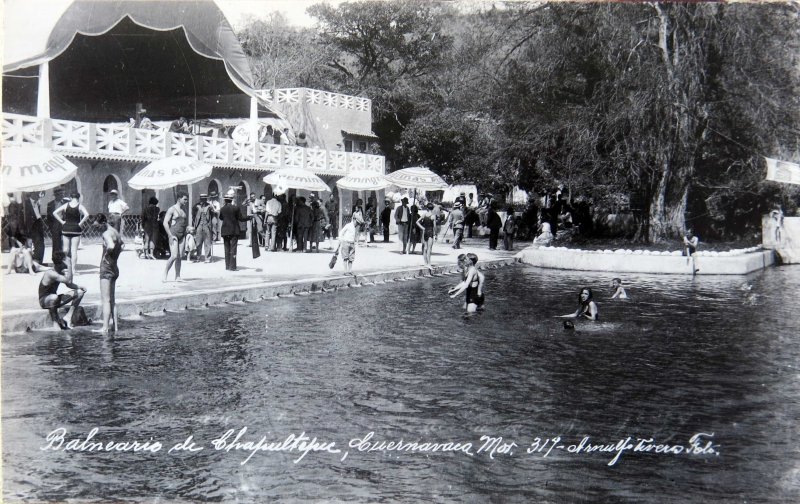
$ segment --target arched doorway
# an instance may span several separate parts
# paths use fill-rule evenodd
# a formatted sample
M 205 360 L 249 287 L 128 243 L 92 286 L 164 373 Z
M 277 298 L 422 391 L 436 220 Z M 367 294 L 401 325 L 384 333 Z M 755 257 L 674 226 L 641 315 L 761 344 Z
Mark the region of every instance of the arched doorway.
M 207 194 L 212 195 L 210 194 L 217 193 L 220 197 L 224 195 L 223 191 L 221 190 L 221 186 L 218 180 L 214 179 L 212 179 L 209 183 L 208 185 Z

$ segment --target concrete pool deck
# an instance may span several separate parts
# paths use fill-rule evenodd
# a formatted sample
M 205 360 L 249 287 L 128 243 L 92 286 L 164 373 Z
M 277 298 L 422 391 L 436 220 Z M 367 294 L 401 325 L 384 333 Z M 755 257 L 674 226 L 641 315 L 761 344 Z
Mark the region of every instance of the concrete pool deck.
M 487 239 L 469 239 L 456 251 L 448 242 L 434 245 L 432 258 L 433 272 L 424 267 L 419 245 L 415 255 L 403 255 L 396 237 L 389 243 L 376 242 L 368 247 L 358 246 L 353 271 L 358 276 L 344 275 L 340 255 L 333 270 L 327 266 L 333 253 L 324 248 L 318 253 L 261 252 L 261 257 L 253 260 L 251 250 L 243 239 L 238 243 L 238 272 L 225 271 L 222 242 L 214 244 L 214 261 L 208 264 L 183 261 L 182 276 L 185 282 L 174 282 L 174 269 L 170 273 L 170 282 L 161 282 L 166 260 L 139 260 L 131 242 L 119 257 L 120 275 L 116 288 L 118 315 L 124 319 L 134 319 L 143 315 L 205 307 L 213 304 L 249 302 L 281 296 L 302 295 L 339 289 L 456 272 L 456 257 L 461 253 L 474 252 L 486 267 L 517 263 L 516 251 L 489 250 Z M 9 255 L 4 253 L 2 283 L 2 333 L 9 334 L 53 326 L 47 313 L 38 306 L 37 290 L 41 275 L 14 274 L 4 275 Z M 79 251 L 75 283 L 87 289 L 83 302 L 87 315 L 95 320 L 99 318 L 99 287 L 98 266 L 102 251 L 100 244 L 86 244 Z M 50 260 L 50 248 L 45 251 L 45 260 Z M 517 250 L 527 245 L 519 244 Z

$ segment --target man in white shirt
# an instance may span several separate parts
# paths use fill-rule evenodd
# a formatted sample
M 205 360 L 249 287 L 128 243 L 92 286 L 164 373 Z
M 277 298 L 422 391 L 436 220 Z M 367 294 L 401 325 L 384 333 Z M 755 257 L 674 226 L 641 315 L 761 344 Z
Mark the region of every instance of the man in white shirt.
M 110 198 L 108 205 L 108 214 L 116 214 L 121 216 L 129 210 L 129 206 L 121 199 L 119 197 L 117 189 L 113 189 L 109 192 Z M 122 220 L 120 218 L 117 225 L 121 228 L 121 224 Z M 116 230 L 121 231 L 121 229 Z
M 356 242 L 356 233 L 355 224 L 351 221 L 341 228 L 339 235 L 339 246 L 344 266 L 345 274 L 350 274 L 352 271 L 352 265 L 355 256 Z
M 213 208 L 214 212 L 214 215 L 212 223 L 212 241 L 215 242 L 219 240 L 220 236 L 221 219 L 219 218 L 221 206 L 218 193 L 215 191 L 211 191 L 208 196 L 209 196 L 209 202 Z
M 265 248 L 268 251 L 277 251 L 277 243 L 276 239 L 277 233 L 277 227 L 278 217 L 282 210 L 282 206 L 279 200 L 273 195 L 271 199 L 266 204 L 265 229 L 265 239 L 266 243 Z

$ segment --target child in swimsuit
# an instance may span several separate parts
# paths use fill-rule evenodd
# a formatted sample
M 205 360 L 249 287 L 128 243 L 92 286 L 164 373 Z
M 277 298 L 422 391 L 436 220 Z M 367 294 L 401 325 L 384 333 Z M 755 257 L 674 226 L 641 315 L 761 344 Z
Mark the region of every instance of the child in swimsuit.
M 612 281 L 612 287 L 614 290 L 614 292 L 610 299 L 620 298 L 618 299 L 628 299 L 627 293 L 620 283 L 622 283 L 620 278 L 613 278 Z

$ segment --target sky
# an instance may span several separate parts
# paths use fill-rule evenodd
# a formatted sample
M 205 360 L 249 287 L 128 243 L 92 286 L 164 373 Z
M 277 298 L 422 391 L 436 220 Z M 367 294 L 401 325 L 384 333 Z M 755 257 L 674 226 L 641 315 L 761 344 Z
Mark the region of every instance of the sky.
M 335 6 L 344 0 L 216 0 L 217 4 L 235 29 L 239 27 L 246 16 L 251 15 L 257 17 L 264 17 L 268 12 L 279 11 L 286 15 L 288 22 L 293 25 L 305 27 L 310 27 L 314 25 L 314 19 L 305 14 L 305 10 L 312 5 L 324 2 Z

